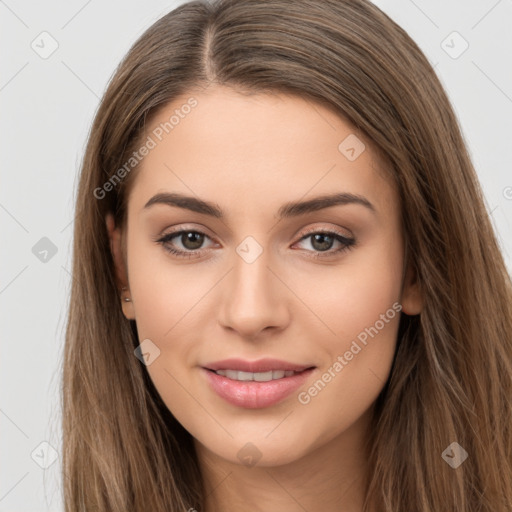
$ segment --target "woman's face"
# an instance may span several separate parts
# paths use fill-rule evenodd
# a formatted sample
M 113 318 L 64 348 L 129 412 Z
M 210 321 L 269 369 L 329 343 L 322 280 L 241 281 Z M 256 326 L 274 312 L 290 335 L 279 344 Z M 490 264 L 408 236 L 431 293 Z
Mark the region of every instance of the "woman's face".
M 121 285 L 127 285 L 132 302 L 122 302 L 125 317 L 135 320 L 147 371 L 171 413 L 195 437 L 198 448 L 232 463 L 268 466 L 289 463 L 341 438 L 364 436 L 371 408 L 388 377 L 395 349 L 400 310 L 416 315 L 420 306 L 416 287 L 407 281 L 402 291 L 403 249 L 398 195 L 368 141 L 328 108 L 294 96 L 261 94 L 250 96 L 213 85 L 205 92 L 183 96 L 161 110 L 148 126 L 136 179 L 129 198 L 126 235 L 127 261 L 122 262 L 120 231 L 107 219 Z

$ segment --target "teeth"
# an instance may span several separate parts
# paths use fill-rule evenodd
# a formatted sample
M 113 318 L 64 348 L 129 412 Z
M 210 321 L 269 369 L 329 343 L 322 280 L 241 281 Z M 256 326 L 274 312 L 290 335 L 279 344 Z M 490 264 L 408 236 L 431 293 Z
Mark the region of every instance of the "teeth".
M 231 379 L 234 379 L 238 380 L 243 381 L 253 380 L 252 375 L 251 373 L 247 372 L 239 371 L 227 370 L 226 372 L 226 376 Z
M 284 372 L 274 371 L 276 372 L 270 371 L 266 372 L 261 372 L 252 374 L 253 376 L 253 380 L 255 381 L 264 382 L 269 381 L 274 379 L 278 379 L 284 377 Z
M 263 372 L 248 372 L 232 370 L 218 370 L 214 372 L 218 374 L 218 375 L 226 377 L 233 380 L 244 381 L 249 381 L 266 382 L 272 380 L 277 380 L 285 377 L 289 377 L 297 373 L 293 371 L 288 371 L 278 370 Z

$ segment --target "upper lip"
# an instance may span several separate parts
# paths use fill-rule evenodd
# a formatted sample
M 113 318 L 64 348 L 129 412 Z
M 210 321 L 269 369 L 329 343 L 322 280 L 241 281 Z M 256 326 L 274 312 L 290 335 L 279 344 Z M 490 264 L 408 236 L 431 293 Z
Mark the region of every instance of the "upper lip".
M 294 371 L 299 372 L 314 366 L 312 365 L 302 365 L 271 358 L 265 358 L 254 361 L 249 361 L 235 358 L 231 358 L 206 364 L 204 368 L 211 370 L 232 370 L 249 372 L 254 373 L 273 371 L 279 370 L 284 371 Z

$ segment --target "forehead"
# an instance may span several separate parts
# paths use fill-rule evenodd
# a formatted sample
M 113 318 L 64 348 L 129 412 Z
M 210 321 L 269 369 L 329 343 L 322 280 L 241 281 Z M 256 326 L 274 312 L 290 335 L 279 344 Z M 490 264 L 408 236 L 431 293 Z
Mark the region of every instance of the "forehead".
M 395 191 L 384 171 L 384 164 L 367 139 L 331 108 L 298 96 L 273 93 L 242 94 L 230 88 L 211 85 L 206 92 L 193 92 L 181 96 L 159 110 L 147 126 L 145 140 L 152 147 L 141 160 L 130 197 L 130 209 L 141 209 L 152 195 L 159 192 L 177 191 L 205 198 L 213 198 L 228 209 L 230 205 L 240 213 L 265 208 L 304 196 L 340 191 L 373 196 L 375 204 L 396 202 Z

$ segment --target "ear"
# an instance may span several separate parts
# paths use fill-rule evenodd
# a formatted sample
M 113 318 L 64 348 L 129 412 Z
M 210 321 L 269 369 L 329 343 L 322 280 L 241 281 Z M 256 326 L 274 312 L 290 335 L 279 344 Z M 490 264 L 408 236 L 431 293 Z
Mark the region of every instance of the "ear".
M 409 262 L 405 275 L 402 288 L 402 294 L 401 303 L 403 312 L 408 315 L 415 315 L 420 314 L 423 308 L 423 299 L 418 280 L 413 267 Z
M 126 267 L 126 263 L 124 259 L 122 247 L 123 239 L 121 229 L 115 226 L 115 221 L 113 215 L 109 212 L 106 216 L 106 225 L 110 244 L 110 248 L 114 262 L 116 277 L 116 282 L 120 292 L 120 297 L 123 313 L 128 320 L 135 320 L 134 310 L 132 301 L 126 301 L 125 298 L 131 298 Z

